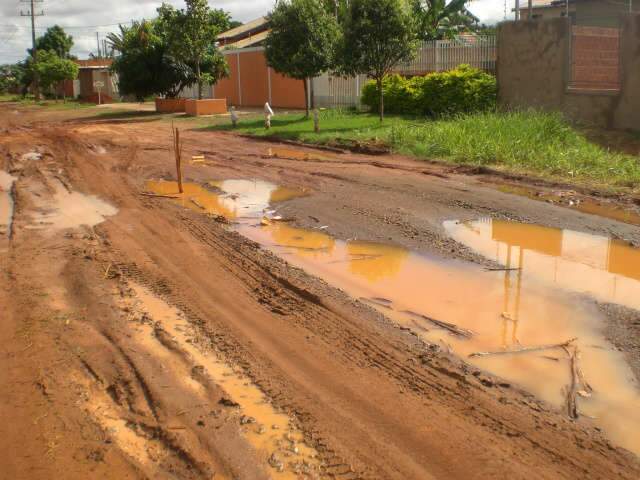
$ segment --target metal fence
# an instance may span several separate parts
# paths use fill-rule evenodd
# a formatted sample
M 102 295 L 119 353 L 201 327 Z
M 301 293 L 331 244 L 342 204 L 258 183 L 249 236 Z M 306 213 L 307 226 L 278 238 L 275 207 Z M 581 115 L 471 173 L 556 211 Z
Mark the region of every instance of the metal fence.
M 478 36 L 468 35 L 462 35 L 450 40 L 423 41 L 413 60 L 399 64 L 393 69 L 393 73 L 409 76 L 424 75 L 429 73 L 450 70 L 462 64 L 467 64 L 492 74 L 496 72 L 497 44 L 495 35 Z M 325 74 L 312 80 L 315 106 L 324 107 L 354 107 L 358 108 L 363 87 L 368 80 L 366 76 L 344 78 Z

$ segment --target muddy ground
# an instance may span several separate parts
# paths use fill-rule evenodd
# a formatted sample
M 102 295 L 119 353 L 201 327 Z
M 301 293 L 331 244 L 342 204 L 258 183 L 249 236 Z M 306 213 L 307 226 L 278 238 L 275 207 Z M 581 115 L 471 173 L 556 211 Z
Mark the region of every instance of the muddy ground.
M 638 457 L 612 444 L 586 417 L 570 421 L 565 412 L 416 338 L 361 302 L 289 265 L 228 229 L 224 223 L 156 197 L 140 195 L 148 178 L 175 178 L 169 123 L 153 118 L 94 118 L 91 112 L 47 112 L 6 105 L 0 106 L 0 168 L 15 177 L 13 228 L 0 236 L 0 357 L 0 462 L 3 478 L 227 478 L 462 479 L 479 478 L 639 478 Z M 640 242 L 639 227 L 502 192 L 488 184 L 505 182 L 503 178 L 459 173 L 455 169 L 393 156 L 368 156 L 307 150 L 311 156 L 297 159 L 273 148 L 292 148 L 190 128 L 183 122 L 184 156 L 205 155 L 206 163 L 185 165 L 185 179 L 196 182 L 232 178 L 256 178 L 306 190 L 310 195 L 281 204 L 277 210 L 302 226 L 325 226 L 334 237 L 383 241 L 440 257 L 489 262 L 446 236 L 442 221 L 487 217 L 518 220 Z M 254 447 L 276 424 L 255 425 L 239 400 L 232 399 L 206 358 L 220 358 L 237 375 L 261 389 L 270 408 L 288 416 L 287 433 L 261 450 Z M 604 306 L 610 315 L 610 337 L 637 362 L 637 316 L 631 311 Z

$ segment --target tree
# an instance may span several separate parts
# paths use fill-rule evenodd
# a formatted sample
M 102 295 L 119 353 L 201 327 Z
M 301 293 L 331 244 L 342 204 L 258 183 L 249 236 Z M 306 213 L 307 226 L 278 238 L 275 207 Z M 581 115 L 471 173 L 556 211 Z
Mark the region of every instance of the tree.
M 125 95 L 132 95 L 141 102 L 146 96 L 157 95 L 172 98 L 177 97 L 185 87 L 194 82 L 194 77 L 189 66 L 178 61 L 169 54 L 168 46 L 164 38 L 158 34 L 157 23 L 144 20 L 140 22 L 135 22 L 130 26 L 121 25 L 119 34 L 110 33 L 107 38 L 114 51 L 118 53 L 115 57 L 111 68 L 119 75 L 119 91 Z
M 37 73 L 41 86 L 46 90 L 51 90 L 61 82 L 65 80 L 72 80 L 78 77 L 79 68 L 77 64 L 71 60 L 61 58 L 52 50 L 45 50 L 38 53 L 38 61 L 31 66 Z
M 380 96 L 380 122 L 384 117 L 384 94 L 381 81 L 397 63 L 412 59 L 417 48 L 416 27 L 411 10 L 406 0 L 351 0 L 344 24 L 344 33 L 340 53 L 341 62 L 338 67 L 341 72 L 348 75 L 366 74 L 375 80 Z
M 63 28 L 57 25 L 51 26 L 53 27 L 48 28 L 44 35 L 36 39 L 36 46 L 38 50 L 46 51 L 51 50 L 55 52 L 60 58 L 70 58 L 70 51 L 74 44 L 72 35 L 67 35 Z M 32 49 L 29 49 L 29 55 L 33 55 Z
M 24 69 L 23 65 L 17 64 L 12 65 L 0 65 L 0 93 L 16 92 L 20 87 L 24 73 Z
M 202 83 L 213 84 L 219 79 L 218 73 L 226 70 L 215 69 L 207 71 L 203 69 L 204 65 L 219 65 L 220 58 L 216 55 L 217 47 L 215 43 L 217 35 L 229 29 L 230 16 L 227 12 L 218 9 L 210 10 L 207 0 L 185 0 L 187 8 L 178 10 L 167 4 L 163 4 L 158 10 L 159 15 L 158 26 L 166 40 L 171 55 L 177 59 L 193 67 L 196 82 L 198 86 L 198 97 L 202 98 Z
M 480 20 L 467 10 L 466 5 L 470 0 L 451 0 L 448 4 L 446 0 L 412 0 L 413 8 L 418 24 L 418 35 L 421 40 L 431 40 L 449 38 L 462 31 L 472 29 Z
M 292 0 L 288 1 L 280 1 L 268 17 L 271 30 L 266 40 L 265 52 L 268 65 L 278 72 L 299 80 L 303 81 L 305 94 L 306 115 L 309 116 L 309 95 L 307 89 L 307 80 L 329 69 L 332 65 L 335 53 L 336 42 L 339 37 L 339 28 L 335 17 L 329 13 L 321 3 L 316 0 Z

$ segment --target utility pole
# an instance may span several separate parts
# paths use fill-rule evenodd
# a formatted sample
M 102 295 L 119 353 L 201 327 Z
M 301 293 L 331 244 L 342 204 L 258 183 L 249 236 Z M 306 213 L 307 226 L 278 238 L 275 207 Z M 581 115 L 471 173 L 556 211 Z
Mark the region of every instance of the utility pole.
M 33 65 L 37 64 L 38 59 L 38 55 L 36 43 L 35 22 L 35 16 L 44 16 L 44 10 L 37 14 L 35 11 L 35 3 L 41 3 L 45 0 L 21 0 L 22 3 L 30 3 L 30 10 L 25 13 L 21 9 L 20 16 L 31 16 L 32 38 L 32 49 Z M 36 101 L 40 100 L 40 94 L 38 76 L 36 69 L 34 68 L 33 74 L 34 78 L 34 93 Z
M 96 32 L 97 46 L 98 50 L 97 51 L 97 57 L 100 58 L 101 58 L 101 49 L 99 36 L 99 32 Z

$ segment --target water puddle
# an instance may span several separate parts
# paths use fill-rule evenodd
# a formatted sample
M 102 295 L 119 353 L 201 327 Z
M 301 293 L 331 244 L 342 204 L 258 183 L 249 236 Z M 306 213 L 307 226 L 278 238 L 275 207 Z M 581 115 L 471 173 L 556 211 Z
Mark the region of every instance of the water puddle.
M 31 226 L 37 228 L 52 228 L 58 230 L 87 226 L 92 227 L 104 221 L 106 217 L 115 215 L 119 210 L 94 195 L 87 195 L 74 191 L 69 191 L 61 181 L 55 180 L 53 184 L 55 189 L 52 201 L 45 204 L 39 205 L 41 212 L 35 215 Z
M 640 250 L 618 240 L 578 232 L 503 221 L 486 219 L 467 223 L 445 222 L 445 228 L 454 239 L 470 247 L 482 255 L 510 268 L 520 269 L 518 276 L 543 282 L 556 289 L 560 288 L 569 292 L 586 293 L 601 301 L 614 303 L 640 310 Z
M 11 191 L 16 178 L 8 174 L 7 172 L 0 170 L 0 235 L 5 236 L 9 236 L 12 226 L 14 207 L 14 200 Z
M 267 157 L 285 159 L 291 160 L 312 161 L 329 161 L 334 160 L 328 156 L 324 156 L 300 150 L 283 148 L 269 148 L 266 155 Z
M 269 182 L 258 180 L 234 180 L 212 181 L 204 185 L 192 183 L 183 183 L 183 193 L 179 195 L 177 181 L 152 181 L 146 182 L 146 189 L 156 194 L 174 197 L 174 201 L 187 208 L 200 212 L 216 215 L 221 215 L 230 220 L 253 218 L 261 216 L 270 204 L 276 203 L 307 195 L 304 191 L 275 185 Z
M 579 211 L 585 213 L 607 218 L 629 224 L 640 226 L 640 214 L 634 211 L 622 208 L 622 207 L 605 203 L 600 203 L 594 200 L 587 198 L 578 197 L 576 193 L 563 191 L 555 192 L 548 192 L 540 191 L 522 186 L 501 184 L 494 187 L 499 191 L 526 197 L 530 199 L 552 203 Z
M 134 283 L 129 283 L 139 303 L 138 307 L 149 315 L 155 324 L 161 326 L 190 356 L 195 364 L 202 366 L 206 374 L 225 391 L 231 404 L 237 404 L 243 415 L 240 420 L 243 435 L 254 448 L 274 479 L 293 480 L 308 478 L 318 478 L 320 465 L 317 452 L 304 443 L 304 437 L 287 415 L 279 412 L 272 406 L 259 388 L 247 378 L 219 358 L 201 352 L 194 344 L 189 333 L 190 328 L 182 313 L 176 308 L 171 306 L 144 287 Z
M 450 349 L 470 363 L 517 384 L 546 401 L 567 411 L 568 391 L 577 368 L 582 379 L 575 401 L 579 414 L 591 417 L 620 445 L 640 454 L 640 411 L 636 408 L 640 397 L 634 377 L 622 354 L 607 342 L 602 332 L 603 316 L 596 306 L 575 293 L 588 293 L 599 299 L 640 308 L 640 252 L 622 243 L 572 232 L 486 221 L 467 223 L 448 222 L 445 226 L 453 237 L 509 268 L 503 271 L 492 271 L 464 262 L 439 260 L 417 254 L 400 247 L 370 242 L 337 240 L 319 230 L 304 230 L 279 221 L 260 221 L 264 211 L 273 216 L 269 203 L 270 196 L 262 195 L 263 205 L 253 207 L 253 213 L 237 222 L 233 228 L 296 266 L 363 301 L 403 326 L 407 326 L 424 339 Z M 576 338 L 568 347 L 511 354 L 469 356 L 479 352 L 501 352 L 562 343 Z

